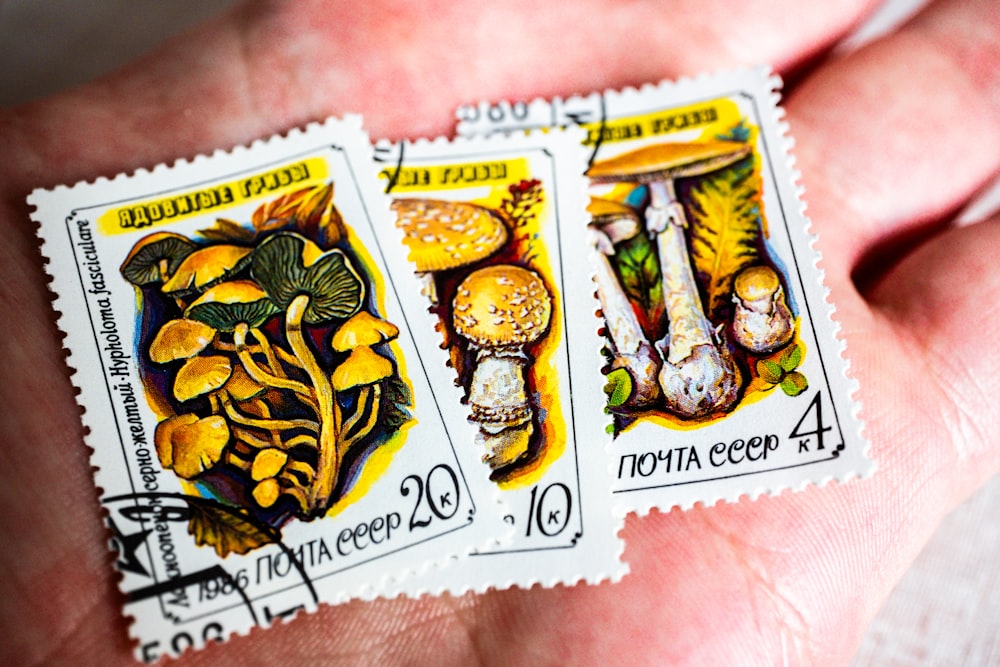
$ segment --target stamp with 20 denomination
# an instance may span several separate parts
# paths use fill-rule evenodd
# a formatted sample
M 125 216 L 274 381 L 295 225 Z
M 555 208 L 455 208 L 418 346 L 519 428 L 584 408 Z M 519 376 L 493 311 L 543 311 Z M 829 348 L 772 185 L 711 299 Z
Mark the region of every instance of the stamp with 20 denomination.
M 86 427 L 101 503 L 106 509 L 139 658 L 149 661 L 327 603 L 377 596 L 388 582 L 502 540 L 504 532 L 479 517 L 497 515 L 498 493 L 471 442 L 474 437 L 453 384 L 431 388 L 426 368 L 442 366 L 439 349 L 417 346 L 410 329 L 433 330 L 433 319 L 412 296 L 420 292 L 400 243 L 386 242 L 382 231 L 392 228 L 388 200 L 380 190 L 368 140 L 355 116 L 193 161 L 31 195 L 41 237 Z

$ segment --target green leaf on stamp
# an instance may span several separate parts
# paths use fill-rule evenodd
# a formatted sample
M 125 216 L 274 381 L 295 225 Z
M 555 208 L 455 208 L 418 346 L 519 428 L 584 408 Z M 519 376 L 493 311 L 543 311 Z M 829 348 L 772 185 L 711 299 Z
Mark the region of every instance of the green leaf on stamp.
M 633 389 L 633 380 L 625 368 L 617 368 L 608 373 L 606 377 L 607 381 L 604 390 L 608 397 L 608 407 L 617 407 L 622 405 L 628 400 L 632 393 Z
M 212 546 L 220 557 L 225 557 L 231 553 L 245 554 L 252 550 L 275 541 L 272 535 L 257 526 L 239 511 L 223 509 L 207 502 L 199 502 L 199 499 L 188 497 L 188 505 L 191 513 L 188 525 L 188 530 L 198 546 Z
M 788 348 L 780 355 L 779 360 L 780 367 L 786 372 L 790 372 L 799 366 L 802 360 L 802 349 L 800 345 L 796 344 L 789 348 Z
M 779 364 L 771 360 L 760 360 L 757 364 L 757 373 L 761 379 L 770 384 L 778 384 L 782 379 L 784 372 Z
M 647 324 L 656 324 L 661 316 L 663 308 L 662 285 L 659 264 L 650 241 L 643 233 L 616 246 L 613 258 L 624 290 L 630 301 L 639 305 L 646 316 Z
M 806 378 L 802 373 L 796 372 L 790 372 L 780 382 L 781 389 L 789 396 L 795 397 L 805 391 L 808 387 L 808 382 Z

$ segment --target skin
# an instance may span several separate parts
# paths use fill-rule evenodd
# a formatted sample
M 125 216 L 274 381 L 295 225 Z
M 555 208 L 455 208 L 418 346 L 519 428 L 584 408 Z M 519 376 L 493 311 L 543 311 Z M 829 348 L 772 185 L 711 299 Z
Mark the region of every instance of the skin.
M 1000 324 L 1000 219 L 959 228 L 949 223 L 956 210 L 1000 169 L 1000 17 L 993 0 L 953 0 L 933 4 L 903 29 L 848 57 L 816 58 L 870 9 L 864 0 L 832 2 L 684 0 L 665 5 L 644 2 L 504 3 L 326 3 L 301 1 L 249 3 L 107 79 L 28 107 L 0 112 L 0 221 L 1 311 L 0 456 L 0 634 L 5 664 L 129 665 L 132 658 L 78 417 L 25 199 L 31 189 L 128 171 L 239 144 L 333 114 L 362 111 L 372 136 L 394 138 L 448 133 L 455 104 L 472 100 L 571 94 L 759 61 L 770 62 L 796 82 L 785 103 L 826 275 L 847 342 L 879 471 L 873 478 L 734 504 L 629 518 L 624 534 L 632 573 L 621 584 L 341 605 L 186 656 L 183 664 L 523 664 L 839 665 L 849 662 L 869 621 L 943 516 L 1000 468 L 999 349 L 991 343 Z

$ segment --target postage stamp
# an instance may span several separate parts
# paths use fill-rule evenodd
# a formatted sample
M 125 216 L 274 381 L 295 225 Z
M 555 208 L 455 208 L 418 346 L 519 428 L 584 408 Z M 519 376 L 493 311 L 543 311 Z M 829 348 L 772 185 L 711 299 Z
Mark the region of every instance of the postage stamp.
M 450 368 L 441 367 L 449 381 L 462 389 L 464 407 L 477 430 L 475 445 L 491 469 L 490 477 L 502 491 L 506 511 L 492 516 L 498 531 L 509 525 L 515 530 L 509 543 L 479 550 L 470 558 L 390 590 L 411 593 L 415 584 L 422 590 L 459 592 L 497 587 L 617 580 L 625 573 L 607 463 L 604 400 L 599 379 L 601 339 L 589 324 L 596 310 L 587 265 L 585 151 L 581 129 L 518 136 L 376 144 L 376 158 L 413 270 L 423 283 L 423 306 L 437 320 L 431 344 L 447 349 Z
M 443 351 L 425 341 L 436 322 L 423 304 L 403 245 L 393 240 L 393 220 L 360 118 L 348 117 L 188 162 L 52 190 L 36 190 L 31 197 L 77 388 L 102 506 L 106 509 L 138 659 L 150 661 L 328 603 L 379 596 L 389 581 L 500 542 L 513 531 L 495 526 L 501 496 L 471 442 L 476 438 L 454 383 L 431 384 L 443 366 Z
M 587 131 L 590 237 L 597 252 L 592 269 L 601 315 L 590 323 L 604 338 L 602 372 L 613 443 L 614 491 L 627 510 L 667 509 L 770 493 L 872 472 L 844 352 L 800 196 L 778 100 L 779 80 L 760 68 L 564 99 L 474 104 L 458 110 L 460 136 L 482 136 L 544 127 L 581 126 Z

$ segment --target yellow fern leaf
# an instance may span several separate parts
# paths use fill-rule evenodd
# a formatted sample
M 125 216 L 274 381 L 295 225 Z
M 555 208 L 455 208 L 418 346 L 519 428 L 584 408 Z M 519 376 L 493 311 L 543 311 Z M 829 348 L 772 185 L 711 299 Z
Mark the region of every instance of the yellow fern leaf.
M 691 205 L 688 209 L 691 238 L 691 254 L 694 266 L 707 295 L 706 313 L 711 320 L 716 321 L 723 316 L 731 301 L 732 285 L 735 275 L 758 260 L 761 231 L 758 189 L 759 175 L 734 167 L 705 179 L 690 192 Z

